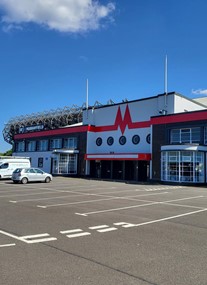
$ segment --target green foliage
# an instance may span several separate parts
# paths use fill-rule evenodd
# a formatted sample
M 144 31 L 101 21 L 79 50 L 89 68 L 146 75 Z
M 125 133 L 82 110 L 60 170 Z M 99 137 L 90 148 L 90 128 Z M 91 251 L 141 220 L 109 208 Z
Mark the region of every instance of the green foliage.
M 4 153 L 0 153 L 0 156 L 12 156 L 12 150 L 13 149 L 9 150 Z

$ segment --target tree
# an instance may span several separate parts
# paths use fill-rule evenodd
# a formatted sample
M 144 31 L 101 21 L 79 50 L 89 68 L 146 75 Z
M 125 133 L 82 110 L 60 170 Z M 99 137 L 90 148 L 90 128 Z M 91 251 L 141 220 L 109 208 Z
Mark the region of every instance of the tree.
M 13 149 L 9 150 L 4 153 L 0 153 L 0 156 L 12 156 L 12 150 Z

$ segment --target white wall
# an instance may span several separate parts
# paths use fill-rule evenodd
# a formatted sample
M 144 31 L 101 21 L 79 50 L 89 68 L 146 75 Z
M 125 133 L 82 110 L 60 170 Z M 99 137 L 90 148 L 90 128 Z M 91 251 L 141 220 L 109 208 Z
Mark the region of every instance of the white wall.
M 150 120 L 150 116 L 155 116 L 159 114 L 159 110 L 164 109 L 165 102 L 163 98 L 157 97 L 150 97 L 152 98 L 148 98 L 141 100 L 114 105 L 109 105 L 105 107 L 101 107 L 93 110 L 94 109 L 85 110 L 83 113 L 83 124 L 86 124 L 98 126 L 113 125 L 115 121 L 117 113 L 119 107 L 121 108 L 122 118 L 124 118 L 126 107 L 128 104 L 130 111 L 131 117 L 133 122 Z
M 124 121 L 125 114 L 127 106 L 128 106 L 132 123 L 144 122 L 148 121 L 150 125 L 150 118 L 153 116 L 161 115 L 163 110 L 166 110 L 168 115 L 169 114 L 204 109 L 206 108 L 189 99 L 178 94 L 172 93 L 166 95 L 160 95 L 153 97 L 140 100 L 102 107 L 95 109 L 90 109 L 83 112 L 83 123 L 103 128 L 101 132 L 89 132 L 88 134 L 87 153 L 108 153 L 112 152 L 119 153 L 128 153 L 132 152 L 139 153 L 151 153 L 150 145 L 146 141 L 146 137 L 151 131 L 150 126 L 145 128 L 139 128 L 128 129 L 128 121 Z M 114 126 L 116 121 L 118 109 L 120 108 L 122 118 L 119 124 L 118 130 L 110 131 L 106 131 L 107 126 Z M 123 146 L 119 144 L 119 139 L 122 134 L 120 127 L 121 123 L 125 128 L 123 135 L 127 137 L 127 143 Z M 140 136 L 140 142 L 137 146 L 132 143 L 132 136 L 136 134 Z M 111 147 L 107 143 L 107 139 L 110 135 L 114 138 L 114 143 Z M 102 138 L 103 142 L 101 146 L 96 146 L 96 140 L 98 137 Z
M 194 101 L 191 101 L 190 99 L 180 96 L 176 96 L 175 99 L 175 108 L 174 112 L 177 113 L 191 111 L 201 110 L 206 109 L 206 107 L 199 104 Z
M 31 167 L 38 167 L 38 158 L 43 158 L 43 167 L 41 169 L 46 172 L 51 172 L 51 160 L 52 154 L 49 150 L 48 152 L 17 152 L 13 153 L 13 156 L 23 156 L 30 157 L 31 159 Z
M 140 128 L 142 129 L 133 130 L 129 130 L 127 129 L 123 135 L 126 137 L 127 141 L 125 145 L 120 145 L 119 143 L 119 139 L 122 135 L 122 134 L 120 130 L 108 132 L 95 133 L 91 132 L 88 133 L 88 142 L 87 153 L 108 153 L 112 152 L 117 153 L 150 153 L 150 144 L 147 143 L 146 140 L 147 135 L 150 134 L 150 128 Z M 132 144 L 132 139 L 133 135 L 139 135 L 140 137 L 140 143 L 136 145 Z M 114 138 L 114 144 L 110 146 L 107 143 L 107 138 L 111 136 Z M 96 144 L 96 140 L 98 137 L 102 137 L 103 142 L 101 146 L 97 146 Z

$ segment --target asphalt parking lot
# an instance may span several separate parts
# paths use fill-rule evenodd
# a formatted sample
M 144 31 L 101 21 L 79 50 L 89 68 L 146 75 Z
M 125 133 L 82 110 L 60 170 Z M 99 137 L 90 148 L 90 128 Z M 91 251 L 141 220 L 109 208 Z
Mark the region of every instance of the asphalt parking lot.
M 47 284 L 92 285 L 126 285 L 137 284 L 144 285 L 148 284 L 159 285 L 163 284 L 170 285 L 194 285 L 207 285 L 207 266 L 206 262 L 207 250 L 207 187 L 195 187 L 164 185 L 136 184 L 57 177 L 50 183 L 13 184 L 11 180 L 0 180 L 0 252 L 1 284 L 16 285 L 43 285 Z

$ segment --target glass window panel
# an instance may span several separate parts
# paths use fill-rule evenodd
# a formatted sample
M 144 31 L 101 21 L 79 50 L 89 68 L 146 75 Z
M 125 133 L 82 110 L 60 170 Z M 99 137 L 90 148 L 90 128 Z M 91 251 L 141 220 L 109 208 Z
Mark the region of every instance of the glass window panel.
M 17 152 L 24 152 L 25 150 L 25 142 L 23 141 L 19 142 L 17 144 Z
M 48 140 L 40 140 L 38 146 L 39 150 L 42 151 L 47 151 L 48 149 Z
M 171 140 L 170 138 L 171 143 L 180 143 L 180 130 L 178 129 L 173 129 L 175 130 L 171 130 Z
M 27 144 L 27 151 L 35 151 L 36 149 L 36 141 L 28 141 Z
M 192 137 L 191 142 L 194 143 L 199 143 L 200 141 L 200 128 L 198 127 L 196 128 L 192 128 L 191 133 L 192 133 Z
M 163 151 L 161 157 L 162 161 L 161 168 L 161 179 L 164 181 L 187 182 L 196 182 L 203 183 L 205 179 L 204 174 L 204 152 L 188 151 L 179 151 L 173 152 L 169 151 Z M 174 159 L 176 156 L 178 160 L 174 161 Z
M 63 141 L 63 148 L 76 149 L 77 147 L 77 138 L 75 137 L 71 137 L 73 138 L 65 138 Z
M 62 139 L 51 139 L 50 142 L 50 149 L 58 149 L 62 147 Z
M 190 142 L 190 129 L 181 129 L 181 143 L 186 142 Z
M 207 144 L 207 127 L 205 127 L 204 130 L 204 144 Z

